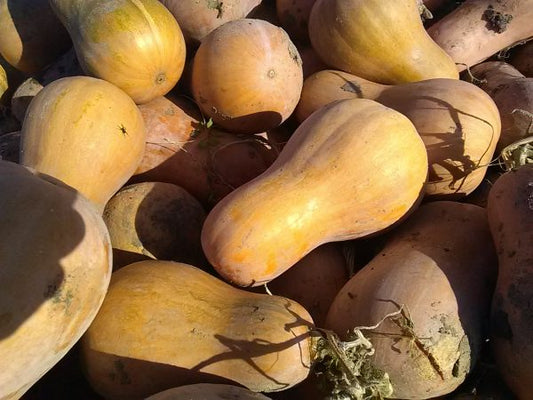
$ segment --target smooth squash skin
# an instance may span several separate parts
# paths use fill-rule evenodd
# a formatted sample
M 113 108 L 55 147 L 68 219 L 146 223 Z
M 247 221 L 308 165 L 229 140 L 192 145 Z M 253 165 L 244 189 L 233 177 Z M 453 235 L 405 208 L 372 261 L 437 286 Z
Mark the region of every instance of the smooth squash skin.
M 87 76 L 78 76 L 59 79 L 49 84 L 36 95 L 27 109 L 21 132 L 21 163 L 61 180 L 78 190 L 96 205 L 101 212 L 105 204 L 113 194 L 117 192 L 132 175 L 140 162 L 145 148 L 145 129 L 143 120 L 139 110 L 133 101 L 126 93 L 107 81 Z
M 147 102 L 158 96 L 165 95 L 175 86 L 182 74 L 185 62 L 186 51 L 184 38 L 178 23 L 170 11 L 157 0 L 50 0 L 53 9 L 67 29 L 72 39 L 79 62 L 86 74 L 107 80 L 122 89 L 139 104 Z
M 501 61 L 486 61 L 471 67 L 471 72 L 479 81 L 479 87 L 489 94 L 494 101 L 498 108 L 501 116 L 502 126 L 502 131 L 497 146 L 498 153 L 507 146 L 517 141 L 524 139 L 533 134 L 532 120 L 533 106 L 533 77 L 527 78 L 519 71 L 509 63 Z
M 489 193 L 487 209 L 491 231 L 498 254 L 499 270 L 491 311 L 491 346 L 499 372 L 509 387 L 520 400 L 530 399 L 533 391 L 533 345 L 531 339 L 533 335 L 533 316 L 531 304 L 531 294 L 533 290 L 533 210 L 533 165 L 529 164 L 504 174 L 495 181 Z
M 378 324 L 387 314 L 397 312 L 402 305 L 407 317 L 399 319 L 387 318 L 376 329 L 363 330 L 363 334 L 372 342 L 375 352 L 371 359 L 374 366 L 389 374 L 393 389 L 392 398 L 405 399 L 427 399 L 450 393 L 462 383 L 478 359 L 482 345 L 488 335 L 486 327 L 492 293 L 497 272 L 497 258 L 489 228 L 486 210 L 480 206 L 452 201 L 436 201 L 422 204 L 401 226 L 391 232 L 383 249 L 364 267 L 355 274 L 338 293 L 329 310 L 325 325 L 345 338 L 349 337 L 354 328 Z M 412 325 L 409 331 L 408 317 Z
M 228 22 L 215 30 L 205 37 L 194 56 L 192 67 L 191 90 L 196 102 L 206 117 L 210 118 L 221 127 L 235 133 L 260 133 L 277 127 L 291 115 L 299 100 L 303 82 L 302 61 L 297 49 L 283 29 L 265 20 L 248 18 Z
M 207 216 L 202 232 L 202 245 L 207 258 L 214 267 L 226 280 L 241 286 L 256 286 L 272 280 L 293 265 L 314 248 L 326 242 L 345 240 L 364 236 L 386 228 L 400 219 L 412 208 L 423 192 L 427 174 L 427 153 L 423 143 L 415 128 L 405 116 L 372 100 L 351 99 L 331 103 L 314 113 L 299 126 L 272 165 L 258 177 L 236 189 L 217 203 Z
M 3 361 L 0 373 L 0 400 L 17 400 L 71 349 L 88 327 L 100 306 L 106 293 L 111 275 L 111 245 L 109 235 L 102 219 L 93 205 L 77 192 L 56 180 L 14 163 L 0 160 L 0 287 L 0 356 Z
M 295 113 L 297 120 L 302 121 L 315 110 L 331 101 L 350 98 L 365 98 L 374 100 L 407 116 L 416 128 L 426 147 L 429 163 L 429 175 L 425 193 L 433 198 L 448 199 L 458 199 L 470 194 L 481 183 L 495 152 L 501 133 L 501 122 L 498 107 L 490 96 L 475 85 L 461 80 L 440 78 L 395 85 L 385 85 L 372 82 L 355 75 L 335 70 L 322 70 L 305 79 L 301 98 Z
M 533 0 L 502 0 L 498 1 L 486 0 L 467 0 L 454 10 L 429 27 L 427 31 L 431 38 L 453 59 L 460 71 L 483 61 L 500 51 L 516 43 L 533 36 L 533 26 L 530 22 L 533 18 Z
M 146 398 L 146 400 L 225 400 L 269 400 L 270 398 L 258 393 L 253 392 L 245 388 L 237 386 L 225 384 L 219 384 L 199 383 L 197 384 L 189 385 L 168 389 L 162 392 L 153 395 Z
M 230 21 L 244 18 L 256 7 L 261 3 L 261 0 L 235 0 L 213 1 L 194 1 L 172 0 L 160 0 L 167 7 L 177 20 L 183 32 L 186 41 L 192 46 L 197 46 L 206 35 L 223 24 Z
M 72 44 L 68 33 L 51 8 L 48 0 L 0 0 L 0 54 L 11 66 L 27 74 L 36 74 L 62 54 L 67 51 Z
M 451 58 L 429 37 L 421 21 L 416 0 L 317 0 L 311 10 L 309 21 L 309 32 L 311 43 L 321 58 L 331 67 L 355 74 L 372 81 L 388 84 L 395 84 L 435 78 L 458 78 L 457 68 Z
M 253 293 L 233 287 L 218 278 L 190 265 L 166 261 L 151 260 L 133 263 L 113 273 L 110 286 L 101 309 L 81 341 L 82 362 L 87 378 L 94 389 L 106 399 L 141 399 L 172 387 L 196 383 L 230 383 L 239 384 L 255 392 L 269 392 L 287 389 L 301 381 L 308 375 L 312 356 L 310 331 L 313 322 L 308 312 L 297 303 L 284 297 Z
M 0 100 L 6 91 L 7 91 L 8 87 L 8 80 L 6 72 L 4 68 L 0 65 Z

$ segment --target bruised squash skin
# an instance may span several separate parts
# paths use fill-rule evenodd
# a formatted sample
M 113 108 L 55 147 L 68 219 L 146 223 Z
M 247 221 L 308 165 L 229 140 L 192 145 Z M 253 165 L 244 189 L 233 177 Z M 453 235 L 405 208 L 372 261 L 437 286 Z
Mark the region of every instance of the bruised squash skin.
M 359 237 L 384 229 L 404 216 L 420 196 L 427 174 L 427 154 L 422 141 L 410 121 L 401 114 L 370 100 L 352 99 L 332 103 L 317 111 L 299 126 L 272 165 L 261 175 L 235 190 L 216 204 L 207 217 L 202 232 L 202 246 L 209 261 L 226 280 L 242 286 L 260 285 L 278 276 L 322 243 Z

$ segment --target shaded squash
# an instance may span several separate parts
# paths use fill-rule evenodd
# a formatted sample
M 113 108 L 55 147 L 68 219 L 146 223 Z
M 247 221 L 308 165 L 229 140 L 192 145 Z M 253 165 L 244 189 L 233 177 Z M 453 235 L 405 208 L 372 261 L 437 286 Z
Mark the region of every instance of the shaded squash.
M 533 41 L 530 40 L 522 45 L 515 48 L 508 62 L 512 65 L 526 77 L 533 78 Z
M 461 80 L 440 78 L 395 85 L 382 85 L 345 72 L 333 70 L 323 70 L 309 77 L 305 80 L 301 98 L 295 113 L 298 120 L 302 121 L 316 109 L 334 100 L 350 98 L 365 98 L 374 100 L 407 116 L 417 129 L 426 147 L 429 163 L 429 174 L 426 194 L 435 197 L 451 199 L 461 198 L 470 193 L 479 186 L 493 157 L 500 137 L 501 127 L 500 115 L 497 106 L 490 96 L 475 85 Z
M 137 103 L 143 103 L 167 93 L 175 86 L 182 74 L 185 62 L 186 51 L 184 38 L 178 23 L 169 10 L 156 0 L 50 0 L 53 9 L 67 29 L 72 39 L 79 62 L 86 74 L 109 81 L 125 91 Z
M 48 0 L 0 0 L 0 55 L 13 67 L 28 74 L 36 74 L 62 54 L 71 46 L 71 40 L 68 33 L 51 8 Z
M 111 246 L 108 232 L 98 211 L 82 195 L 54 179 L 14 163 L 0 160 L 0 286 L 0 358 L 4 360 L 0 376 L 0 400 L 17 400 L 71 349 L 88 327 L 102 303 L 111 275 Z
M 242 385 L 250 390 L 267 392 L 284 390 L 300 382 L 308 375 L 311 359 L 311 340 L 309 332 L 313 322 L 307 311 L 297 303 L 286 298 L 254 293 L 235 288 L 212 275 L 190 265 L 168 261 L 149 260 L 133 263 L 114 272 L 105 300 L 97 316 L 81 340 L 82 363 L 88 380 L 96 391 L 107 399 L 141 399 L 172 387 L 196 383 L 230 383 Z
M 487 209 L 491 231 L 498 254 L 499 270 L 491 311 L 491 346 L 498 370 L 509 387 L 520 400 L 530 399 L 533 388 L 533 344 L 530 340 L 533 336 L 533 316 L 531 300 L 531 294 L 533 290 L 533 211 L 533 164 L 522 166 L 506 173 L 497 179 L 489 194 Z
M 168 389 L 162 392 L 153 395 L 146 398 L 146 400 L 181 400 L 185 399 L 192 400 L 225 400 L 229 399 L 236 400 L 269 400 L 270 398 L 263 395 L 238 386 L 225 384 L 220 384 L 198 383 L 199 384 L 185 385 L 180 387 Z
M 316 111 L 297 128 L 272 165 L 259 176 L 236 189 L 221 200 L 208 214 L 202 232 L 202 245 L 208 260 L 225 279 L 240 286 L 257 286 L 274 279 L 301 259 L 320 244 L 360 237 L 385 229 L 407 214 L 421 196 L 427 176 L 427 154 L 423 142 L 410 121 L 403 115 L 372 100 L 351 99 L 331 103 Z
M 450 393 L 461 384 L 477 362 L 482 345 L 488 336 L 486 322 L 489 314 L 491 297 L 497 272 L 497 259 L 489 228 L 486 210 L 479 206 L 451 201 L 436 201 L 421 205 L 403 224 L 391 232 L 382 251 L 352 277 L 336 296 L 328 313 L 325 326 L 346 339 L 353 335 L 354 328 L 372 326 L 361 331 L 371 342 L 375 351 L 371 358 L 371 365 L 388 374 L 393 391 L 387 398 L 410 399 L 426 399 Z M 398 313 L 394 316 L 380 320 L 391 313 Z
M 311 10 L 309 22 L 309 32 L 311 43 L 324 62 L 331 67 L 355 74 L 369 80 L 386 84 L 394 84 L 417 81 L 433 78 L 458 78 L 458 71 L 453 61 L 428 35 L 422 23 L 419 13 L 417 0 L 317 0 Z
M 61 180 L 78 190 L 90 200 L 102 211 L 107 201 L 131 177 L 141 160 L 145 146 L 145 131 L 143 119 L 136 105 L 126 93 L 107 81 L 87 76 L 78 76 L 59 79 L 44 87 L 34 98 L 28 107 L 22 127 L 20 158 L 21 163 Z

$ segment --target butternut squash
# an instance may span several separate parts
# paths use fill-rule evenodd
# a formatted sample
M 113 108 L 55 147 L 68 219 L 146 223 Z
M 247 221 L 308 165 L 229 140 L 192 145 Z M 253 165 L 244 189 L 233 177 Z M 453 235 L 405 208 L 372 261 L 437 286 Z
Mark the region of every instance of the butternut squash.
M 165 5 L 174 16 L 178 22 L 183 33 L 185 39 L 192 47 L 196 47 L 206 35 L 223 24 L 230 21 L 245 18 L 256 7 L 261 3 L 261 0 L 235 0 L 193 1 L 171 0 L 161 0 L 161 3 Z
M 298 127 L 271 166 L 259 176 L 236 189 L 221 200 L 208 214 L 202 230 L 202 245 L 207 258 L 221 276 L 230 282 L 242 286 L 257 286 L 274 279 L 297 262 L 313 249 L 323 243 L 361 237 L 385 229 L 407 214 L 421 196 L 427 176 L 427 154 L 423 142 L 410 121 L 403 115 L 372 100 L 360 99 L 349 99 L 328 104 L 313 114 Z
M 481 348 L 488 335 L 485 328 L 490 309 L 490 303 L 497 272 L 497 258 L 489 228 L 486 210 L 480 206 L 452 201 L 434 201 L 422 205 L 410 215 L 408 219 L 395 230 L 391 231 L 383 250 L 349 280 L 334 299 L 327 316 L 325 326 L 347 340 L 354 332 L 354 328 L 369 326 L 361 331 L 371 343 L 374 351 L 369 364 L 388 374 L 393 391 L 387 398 L 408 399 L 428 399 L 452 392 L 463 382 L 478 360 Z
M 284 30 L 264 20 L 246 18 L 228 22 L 205 37 L 194 56 L 191 79 L 192 91 L 195 100 L 205 116 L 221 127 L 235 133 L 259 133 L 277 127 L 291 115 L 298 102 L 303 84 L 302 61 L 296 48 Z
M 355 74 L 372 81 L 387 84 L 394 84 L 417 81 L 433 78 L 458 78 L 458 70 L 451 58 L 429 37 L 422 23 L 419 13 L 417 0 L 317 0 L 311 10 L 309 21 L 309 32 L 311 43 L 324 62 L 331 67 Z
M 298 120 L 302 121 L 312 112 L 325 104 L 338 99 L 355 98 L 365 98 L 374 100 L 407 116 L 416 128 L 424 143 L 428 154 L 429 164 L 429 174 L 426 194 L 435 198 L 459 199 L 469 194 L 480 184 L 494 155 L 501 131 L 500 113 L 495 103 L 489 95 L 471 83 L 455 79 L 433 79 L 396 85 L 384 85 L 369 81 L 355 75 L 333 70 L 323 70 L 309 77 L 305 80 L 301 98 L 295 113 Z
M 497 149 L 498 154 L 505 147 L 511 144 L 527 137 L 533 135 L 533 78 L 527 78 L 509 63 L 501 61 L 486 61 L 472 67 L 470 72 L 479 80 L 477 85 L 491 96 L 498 108 L 500 113 L 502 125 L 502 131 L 498 142 Z
M 311 340 L 309 331 L 312 326 L 312 320 L 307 311 L 297 303 L 286 298 L 254 293 L 235 288 L 215 277 L 193 266 L 169 261 L 150 260 L 133 263 L 114 272 L 108 292 L 97 316 L 81 340 L 82 363 L 88 379 L 95 390 L 106 399 L 141 399 L 172 387 L 196 383 L 228 383 L 239 384 L 253 391 L 271 392 L 287 389 L 304 379 L 308 375 L 311 359 Z
M 143 103 L 169 92 L 175 85 L 181 76 L 185 62 L 186 51 L 184 38 L 177 21 L 167 8 L 156 0 L 50 0 L 53 9 L 70 34 L 79 61 L 86 74 L 109 81 L 123 90 L 134 99 L 135 103 Z
M 533 27 L 531 23 L 533 16 L 533 0 L 503 0 L 499 1 L 485 0 L 467 0 L 454 10 L 429 27 L 427 31 L 431 38 L 453 59 L 460 71 L 479 63 L 485 60 L 500 51 L 516 43 L 533 36 Z
M 72 43 L 68 33 L 51 8 L 48 0 L 0 0 L 0 55 L 13 67 L 27 74 L 36 74 L 62 54 L 68 50 Z
M 258 393 L 252 392 L 245 388 L 233 385 L 222 384 L 197 383 L 199 384 L 185 385 L 180 387 L 168 389 L 162 392 L 150 396 L 145 400 L 181 400 L 185 399 L 192 400 L 225 400 L 229 399 L 236 400 L 269 400 L 270 398 Z
M 506 173 L 497 179 L 489 194 L 487 209 L 491 233 L 497 250 L 499 262 L 499 272 L 493 298 L 491 314 L 491 345 L 498 370 L 509 387 L 520 400 L 530 399 L 533 388 L 533 345 L 531 341 L 533 334 L 533 316 L 531 302 L 531 295 L 533 288 L 533 248 L 531 244 L 533 240 L 533 164 L 522 166 Z
M 145 131 L 143 119 L 136 105 L 126 93 L 107 81 L 86 76 L 64 78 L 54 81 L 41 90 L 34 98 L 27 109 L 21 132 L 21 163 L 61 180 L 78 190 L 96 205 L 101 213 L 108 199 L 131 177 L 141 160 L 145 146 Z
M 4 360 L 0 375 L 0 400 L 17 400 L 71 349 L 88 327 L 101 305 L 108 287 L 111 274 L 111 244 L 105 224 L 95 208 L 82 195 L 56 180 L 33 170 L 11 162 L 0 160 L 0 286 L 0 358 Z
M 178 261 L 201 266 L 205 263 L 200 243 L 200 232 L 206 213 L 198 200 L 182 188 L 174 184 L 159 182 L 145 182 L 124 186 L 108 201 L 104 210 L 103 217 L 110 234 L 114 255 L 113 260 L 114 270 L 130 263 L 147 258 Z

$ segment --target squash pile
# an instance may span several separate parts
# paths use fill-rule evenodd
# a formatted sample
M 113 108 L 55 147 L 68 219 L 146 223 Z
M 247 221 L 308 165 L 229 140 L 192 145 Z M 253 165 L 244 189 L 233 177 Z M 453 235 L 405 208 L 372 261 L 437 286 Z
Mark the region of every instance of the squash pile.
M 533 0 L 496 1 L 346 0 L 54 0 L 46 1 L 0 0 L 0 361 L 0 400 L 67 398 L 100 400 L 183 399 L 359 400 L 380 399 L 458 399 L 475 392 L 487 398 L 530 399 L 533 388 L 533 80 L 531 73 Z

